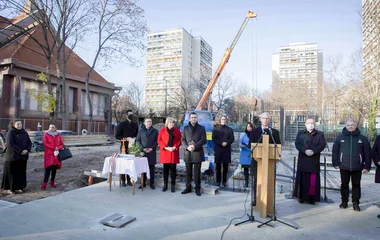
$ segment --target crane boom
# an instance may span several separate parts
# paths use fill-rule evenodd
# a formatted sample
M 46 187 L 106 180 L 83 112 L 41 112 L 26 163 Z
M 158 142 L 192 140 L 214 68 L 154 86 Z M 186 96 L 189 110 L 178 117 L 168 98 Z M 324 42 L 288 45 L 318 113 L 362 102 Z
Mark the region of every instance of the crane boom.
M 230 57 L 232 51 L 241 35 L 249 20 L 249 19 L 258 17 L 257 16 L 257 14 L 253 12 L 249 11 L 248 12 L 244 21 L 229 48 L 227 48 L 225 53 L 219 65 L 205 91 L 201 99 L 196 108 L 196 110 L 201 110 L 203 105 L 205 104 L 213 89 L 213 88 L 221 74 L 224 68 Z

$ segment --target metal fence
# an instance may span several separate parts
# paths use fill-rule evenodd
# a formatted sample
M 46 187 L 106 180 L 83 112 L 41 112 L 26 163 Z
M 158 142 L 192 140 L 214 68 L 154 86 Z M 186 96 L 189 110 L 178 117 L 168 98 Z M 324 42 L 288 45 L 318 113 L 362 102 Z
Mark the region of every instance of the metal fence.
M 23 128 L 29 131 L 47 130 L 49 126 L 50 122 L 47 118 L 20 118 L 23 124 Z M 55 124 L 58 130 L 69 130 L 75 133 L 80 134 L 83 129 L 89 130 L 88 127 L 88 120 L 80 121 L 66 121 L 66 129 L 62 129 L 62 120 L 58 119 Z M 92 127 L 91 134 L 102 134 L 107 133 L 107 124 L 103 121 L 95 121 L 92 123 Z M 8 124 L 14 119 L 6 118 L 0 118 L 0 131 L 4 132 L 8 130 Z

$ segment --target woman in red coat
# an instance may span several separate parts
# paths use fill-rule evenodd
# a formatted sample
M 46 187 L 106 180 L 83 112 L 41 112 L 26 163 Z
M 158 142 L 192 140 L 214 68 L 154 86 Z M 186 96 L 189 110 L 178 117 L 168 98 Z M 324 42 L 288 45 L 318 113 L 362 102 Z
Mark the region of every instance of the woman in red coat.
M 48 131 L 44 134 L 43 138 L 44 152 L 44 169 L 45 167 L 44 181 L 41 187 L 44 191 L 46 189 L 48 180 L 51 172 L 51 181 L 50 183 L 51 187 L 56 188 L 55 179 L 57 169 L 59 169 L 62 167 L 62 163 L 58 160 L 58 156 L 59 150 L 63 149 L 64 145 L 61 135 L 57 131 L 55 125 L 51 124 Z
M 179 129 L 175 128 L 175 121 L 172 117 L 168 117 L 165 123 L 165 127 L 160 130 L 158 136 L 158 144 L 160 147 L 160 153 L 159 162 L 163 164 L 163 168 L 164 186 L 162 190 L 164 193 L 168 187 L 168 181 L 169 171 L 170 169 L 171 183 L 171 192 L 175 193 L 176 166 L 179 162 L 179 150 L 181 143 L 181 134 Z

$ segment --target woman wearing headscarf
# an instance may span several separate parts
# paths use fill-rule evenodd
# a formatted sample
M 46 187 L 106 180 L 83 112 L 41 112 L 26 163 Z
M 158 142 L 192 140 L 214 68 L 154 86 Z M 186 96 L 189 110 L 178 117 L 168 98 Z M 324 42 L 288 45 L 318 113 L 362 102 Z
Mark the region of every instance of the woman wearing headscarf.
M 3 178 L 1 188 L 10 192 L 22 193 L 24 188 L 26 188 L 27 184 L 26 175 L 28 155 L 31 149 L 32 145 L 31 141 L 27 132 L 23 128 L 21 121 L 17 120 L 13 121 L 9 124 L 9 130 L 6 136 L 6 152 L 5 157 Z

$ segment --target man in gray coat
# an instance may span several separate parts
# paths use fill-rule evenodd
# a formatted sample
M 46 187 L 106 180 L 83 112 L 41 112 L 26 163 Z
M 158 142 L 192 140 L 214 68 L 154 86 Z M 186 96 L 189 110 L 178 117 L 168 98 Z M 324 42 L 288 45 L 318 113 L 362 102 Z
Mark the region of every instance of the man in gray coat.
M 185 126 L 182 135 L 182 144 L 185 148 L 185 152 L 184 159 L 186 166 L 186 187 L 182 194 L 186 194 L 191 192 L 192 171 L 194 170 L 195 192 L 197 196 L 201 196 L 201 164 L 204 160 L 205 162 L 203 146 L 206 142 L 206 132 L 204 127 L 198 124 L 198 120 L 197 115 L 194 111 L 190 115 L 190 120 L 189 125 Z
M 152 127 L 152 119 L 148 118 L 147 117 L 144 121 L 144 125 L 142 127 L 139 131 L 136 140 L 137 144 L 139 144 L 145 154 L 144 156 L 148 158 L 149 167 L 150 173 L 150 185 L 151 189 L 155 189 L 155 183 L 154 185 L 155 175 L 156 153 L 158 134 L 158 130 Z M 146 174 L 143 174 L 144 181 L 144 185 L 143 187 L 145 187 L 146 183 Z M 142 186 L 138 187 L 142 188 Z

